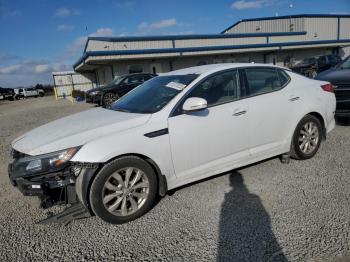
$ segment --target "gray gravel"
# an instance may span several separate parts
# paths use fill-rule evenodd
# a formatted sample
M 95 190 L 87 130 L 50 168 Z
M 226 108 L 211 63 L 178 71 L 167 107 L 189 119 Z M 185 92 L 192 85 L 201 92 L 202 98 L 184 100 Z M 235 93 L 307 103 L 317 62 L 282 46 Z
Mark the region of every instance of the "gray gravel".
M 48 211 L 39 210 L 36 198 L 24 197 L 10 185 L 7 175 L 7 165 L 9 158 L 10 142 L 20 134 L 37 126 L 63 116 L 89 108 L 86 104 L 71 105 L 68 101 L 54 101 L 52 97 L 46 97 L 12 102 L 0 102 L 0 261 L 68 261 L 77 260 L 122 261 L 133 260 L 154 261 L 158 260 L 173 261 L 284 261 L 350 261 L 350 255 L 350 160 L 350 126 L 337 126 L 320 149 L 319 153 L 312 159 L 307 161 L 293 161 L 288 165 L 283 164 L 276 158 L 184 187 L 163 198 L 148 214 L 133 222 L 122 225 L 113 225 L 107 224 L 95 217 L 76 221 L 66 226 L 54 224 L 37 226 L 36 222 L 46 217 Z

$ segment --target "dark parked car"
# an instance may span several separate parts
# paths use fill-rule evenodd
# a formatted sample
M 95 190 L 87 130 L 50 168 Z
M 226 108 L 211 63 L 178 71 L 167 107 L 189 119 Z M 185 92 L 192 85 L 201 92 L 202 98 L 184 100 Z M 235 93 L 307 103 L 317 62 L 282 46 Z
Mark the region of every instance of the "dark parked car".
M 129 74 L 120 76 L 116 78 L 111 82 L 107 85 L 89 90 L 86 93 L 86 102 L 101 105 L 106 108 L 110 108 L 113 103 L 118 99 L 133 89 L 144 82 L 156 76 L 155 74 L 145 73 L 136 73 L 134 74 Z
M 14 99 L 15 94 L 13 89 L 8 88 L 4 88 L 0 87 L 0 100 L 4 100 L 6 99 L 11 101 L 15 100 Z
M 341 62 L 341 58 L 337 55 L 321 55 L 323 56 L 319 56 L 307 58 L 304 59 L 299 63 L 291 67 L 291 69 L 295 72 L 302 74 L 308 77 L 315 78 L 317 74 L 330 68 L 336 65 L 340 62 Z
M 323 72 L 316 76 L 316 79 L 321 80 L 328 81 L 332 83 L 334 90 L 335 96 L 336 94 L 337 103 L 336 116 L 342 117 L 343 116 L 350 117 L 350 56 L 348 56 L 343 62 L 332 68 Z

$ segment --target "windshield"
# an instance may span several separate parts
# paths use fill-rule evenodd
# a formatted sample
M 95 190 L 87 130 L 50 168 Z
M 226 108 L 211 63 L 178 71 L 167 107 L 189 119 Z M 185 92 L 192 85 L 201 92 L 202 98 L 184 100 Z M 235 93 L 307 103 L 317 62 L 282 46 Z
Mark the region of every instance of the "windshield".
M 111 85 L 117 85 L 126 77 L 124 76 L 121 76 L 117 77 L 108 84 L 108 86 Z
M 350 56 L 348 57 L 344 60 L 344 61 L 340 63 L 338 67 L 341 69 L 350 69 Z
M 133 90 L 123 97 L 115 102 L 112 106 L 112 110 L 134 113 L 154 113 L 160 110 L 167 104 L 179 93 L 188 85 L 195 79 L 199 76 L 191 73 L 187 75 L 181 75 L 159 76 L 147 81 Z
M 316 63 L 316 58 L 306 58 L 304 59 L 300 62 L 297 64 L 312 64 Z

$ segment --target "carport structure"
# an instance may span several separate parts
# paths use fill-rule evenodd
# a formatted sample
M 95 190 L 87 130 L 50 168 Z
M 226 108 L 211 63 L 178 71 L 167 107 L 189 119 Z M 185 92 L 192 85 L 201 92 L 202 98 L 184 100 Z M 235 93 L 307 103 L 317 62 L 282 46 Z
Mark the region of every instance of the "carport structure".
M 160 73 L 191 66 L 214 63 L 243 62 L 269 63 L 287 66 L 304 58 L 317 55 L 334 53 L 344 56 L 349 52 L 350 40 L 350 15 L 299 15 L 261 18 L 241 20 L 219 34 L 191 35 L 156 36 L 116 37 L 88 37 L 82 56 L 73 66 L 75 71 L 81 73 L 93 73 L 98 84 L 104 84 L 111 81 L 115 77 L 122 74 L 136 72 L 143 72 Z

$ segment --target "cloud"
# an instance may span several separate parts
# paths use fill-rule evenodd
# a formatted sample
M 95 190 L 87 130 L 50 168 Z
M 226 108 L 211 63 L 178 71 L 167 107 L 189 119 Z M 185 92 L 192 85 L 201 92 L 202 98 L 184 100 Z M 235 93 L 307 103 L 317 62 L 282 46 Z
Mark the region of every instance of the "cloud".
M 3 19 L 17 17 L 21 15 L 23 13 L 20 10 L 14 9 L 9 8 L 4 6 L 0 4 L 0 19 Z
M 12 63 L 20 58 L 18 57 L 20 56 L 9 54 L 1 54 L 0 52 L 0 66 L 2 65 L 6 65 L 10 63 Z
M 35 71 L 36 73 L 40 73 L 47 72 L 49 69 L 49 64 L 39 64 L 35 66 Z
M 36 60 L 24 60 L 19 63 L 3 67 L 0 67 L 0 81 L 3 87 L 8 87 L 27 86 L 36 84 L 37 83 L 41 83 L 45 84 L 48 83 L 52 83 L 52 71 L 59 71 L 72 70 L 71 66 L 63 63 L 50 63 L 46 61 Z
M 95 32 L 89 35 L 90 36 L 98 37 L 107 36 L 112 36 L 113 34 L 113 29 L 106 27 L 108 28 L 101 28 L 99 29 Z
M 59 8 L 55 11 L 54 16 L 58 17 L 62 17 L 75 16 L 80 15 L 80 11 L 76 9 L 69 9 L 64 7 L 60 7 L 62 8 Z
M 55 63 L 49 63 L 44 61 L 36 60 L 24 60 L 19 63 L 3 67 L 0 67 L 0 75 L 11 75 L 32 74 L 38 74 L 47 72 L 51 72 L 54 70 L 58 70 L 67 69 L 67 65 L 63 64 Z
M 117 2 L 116 5 L 117 8 L 133 8 L 135 6 L 135 2 L 133 1 L 124 1 L 120 2 Z
M 74 26 L 72 25 L 61 24 L 57 26 L 56 30 L 60 32 L 65 32 L 72 31 L 74 28 Z
M 250 1 L 244 0 L 240 0 L 238 1 L 234 1 L 236 2 L 232 3 L 231 8 L 240 10 L 251 9 L 256 9 L 261 8 L 265 6 L 267 6 L 271 4 L 271 1 L 265 0 L 254 0 Z
M 0 68 L 0 74 L 13 74 L 17 72 L 21 67 L 21 65 L 19 64 L 15 64 L 17 65 L 11 65 L 6 67 Z
M 100 28 L 95 31 L 87 36 L 81 36 L 77 38 L 70 44 L 66 47 L 62 58 L 65 61 L 75 62 L 73 61 L 78 58 L 83 52 L 87 39 L 88 36 L 94 37 L 113 36 L 114 32 L 112 28 L 107 27 L 105 28 Z
M 177 23 L 176 19 L 172 18 L 168 19 L 166 19 L 150 23 L 148 22 L 142 22 L 138 27 L 138 31 L 141 33 L 145 33 L 161 29 L 172 27 L 177 25 Z

